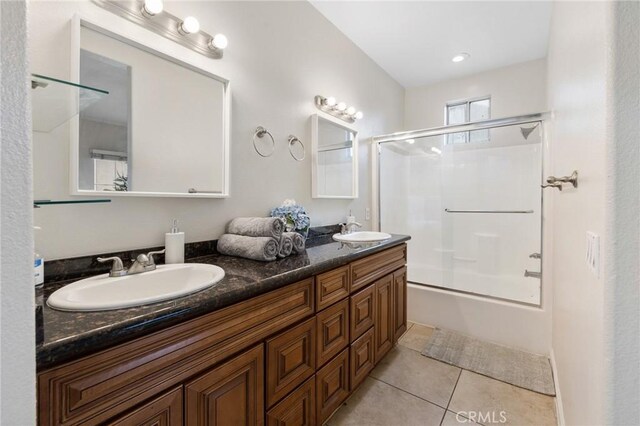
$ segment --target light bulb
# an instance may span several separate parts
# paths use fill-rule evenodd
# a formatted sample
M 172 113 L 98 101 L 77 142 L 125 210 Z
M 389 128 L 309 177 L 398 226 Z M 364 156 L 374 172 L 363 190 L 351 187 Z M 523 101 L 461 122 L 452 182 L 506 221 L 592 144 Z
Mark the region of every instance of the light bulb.
M 223 50 L 224 49 L 228 46 L 228 40 L 226 36 L 222 34 L 217 34 L 211 39 L 210 43 L 210 47 L 217 49 Z
M 452 58 L 452 61 L 456 63 L 461 62 L 470 57 L 471 56 L 467 53 L 461 53 L 459 54 L 458 54 Z
M 347 107 L 347 105 L 343 102 L 339 102 L 336 107 L 338 111 L 344 111 Z
M 144 1 L 143 10 L 143 14 L 145 11 L 147 15 L 153 16 L 158 14 L 162 12 L 163 10 L 163 1 L 161 0 L 146 0 Z
M 352 107 L 348 107 L 346 111 L 347 114 L 352 116 L 356 113 L 356 109 L 355 108 L 351 106 Z
M 200 26 L 200 25 L 198 21 L 195 17 L 189 16 L 184 19 L 184 20 L 180 25 L 180 29 L 186 34 L 190 34 L 199 32 Z
M 326 106 L 332 107 L 336 105 L 336 101 L 335 97 L 329 96 L 331 97 L 327 97 L 324 102 Z
M 363 114 L 362 111 L 357 111 L 354 116 L 354 118 L 359 120 L 363 118 Z
M 443 154 L 441 153 L 443 152 L 439 149 L 435 147 L 431 147 L 431 151 L 439 155 Z

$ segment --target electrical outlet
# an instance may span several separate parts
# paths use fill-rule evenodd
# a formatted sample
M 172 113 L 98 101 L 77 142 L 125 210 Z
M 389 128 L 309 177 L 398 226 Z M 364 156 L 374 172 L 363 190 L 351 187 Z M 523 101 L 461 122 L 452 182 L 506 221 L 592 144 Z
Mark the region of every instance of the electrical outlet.
M 367 221 L 371 219 L 371 213 L 370 208 L 366 208 L 365 211 L 365 220 L 367 220 Z
M 600 240 L 599 235 L 587 230 L 586 237 L 586 255 L 585 259 L 589 268 L 594 275 L 599 279 L 600 265 Z

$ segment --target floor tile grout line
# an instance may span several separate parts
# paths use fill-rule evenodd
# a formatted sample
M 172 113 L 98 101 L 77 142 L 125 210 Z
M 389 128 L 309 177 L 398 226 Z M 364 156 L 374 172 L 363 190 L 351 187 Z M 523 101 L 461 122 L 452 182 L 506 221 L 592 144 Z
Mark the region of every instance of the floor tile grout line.
M 448 401 L 447 406 L 445 409 L 448 410 L 452 400 L 454 394 L 457 388 L 457 386 L 460 380 L 463 369 L 459 367 L 457 367 L 461 369 L 460 370 L 458 377 L 455 384 Z
M 392 387 L 400 391 L 415 397 L 430 404 L 434 405 L 445 410 L 446 412 L 446 408 L 432 401 L 428 400 L 423 397 L 414 394 L 408 391 L 386 382 L 378 378 L 372 376 L 368 376 L 371 378 L 382 383 Z

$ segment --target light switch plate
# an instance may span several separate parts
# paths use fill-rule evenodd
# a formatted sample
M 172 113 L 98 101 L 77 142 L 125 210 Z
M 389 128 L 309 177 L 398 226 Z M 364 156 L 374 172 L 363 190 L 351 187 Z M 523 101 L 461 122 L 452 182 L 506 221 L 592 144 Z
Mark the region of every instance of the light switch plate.
M 600 240 L 599 235 L 587 230 L 586 237 L 586 255 L 585 259 L 589 268 L 594 275 L 599 279 L 600 265 Z
M 371 218 L 371 213 L 370 208 L 366 208 L 365 211 L 365 220 L 370 220 Z

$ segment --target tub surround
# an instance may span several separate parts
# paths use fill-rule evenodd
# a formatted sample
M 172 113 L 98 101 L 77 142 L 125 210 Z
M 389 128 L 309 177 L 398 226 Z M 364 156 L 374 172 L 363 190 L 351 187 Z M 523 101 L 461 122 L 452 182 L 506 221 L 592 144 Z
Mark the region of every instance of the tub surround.
M 212 252 L 215 242 L 192 243 L 187 245 L 187 262 L 215 264 L 223 268 L 226 273 L 225 278 L 214 286 L 190 296 L 151 305 L 103 312 L 65 312 L 53 310 L 46 305 L 47 296 L 62 286 L 76 280 L 80 277 L 105 272 L 104 268 L 99 271 L 81 272 L 79 265 L 87 265 L 87 257 L 58 261 L 58 265 L 49 267 L 49 271 L 55 271 L 59 274 L 50 277 L 62 277 L 65 270 L 75 276 L 71 280 L 67 274 L 65 281 L 52 282 L 49 278 L 43 290 L 37 292 L 37 304 L 43 306 L 42 322 L 37 324 L 37 334 L 43 336 L 43 340 L 37 342 L 37 366 L 40 370 L 70 361 L 112 346 L 254 297 L 329 270 L 408 241 L 411 237 L 394 234 L 391 239 L 378 243 L 362 245 L 357 249 L 332 241 L 330 235 L 335 231 L 335 227 L 315 228 L 310 235 L 306 253 L 267 263 L 226 256 Z M 207 251 L 208 254 L 194 257 L 188 255 Z

